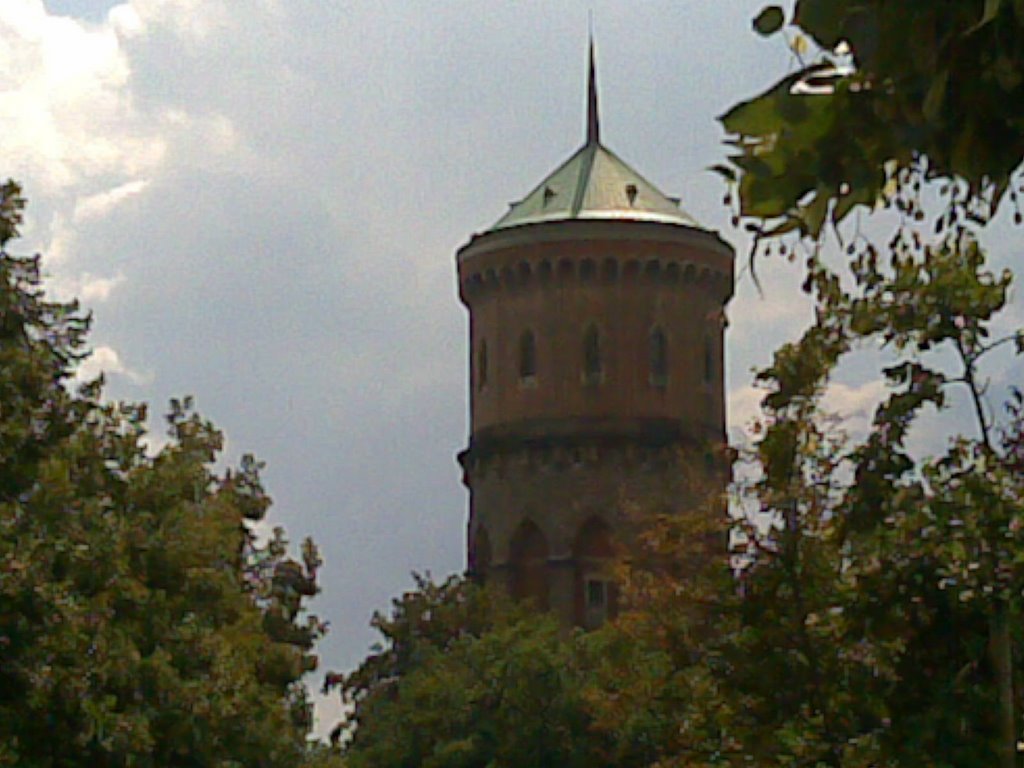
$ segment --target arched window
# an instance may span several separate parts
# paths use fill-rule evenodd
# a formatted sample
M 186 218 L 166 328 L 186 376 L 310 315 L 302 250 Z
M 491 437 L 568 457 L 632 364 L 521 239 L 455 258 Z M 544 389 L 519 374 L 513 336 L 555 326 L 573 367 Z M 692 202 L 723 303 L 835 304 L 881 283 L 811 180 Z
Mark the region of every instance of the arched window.
M 704 381 L 707 385 L 713 383 L 716 372 L 715 350 L 713 341 L 710 335 L 704 337 Z
M 599 332 L 595 326 L 591 325 L 586 330 L 583 343 L 583 371 L 584 381 L 589 384 L 595 384 L 600 382 L 602 373 L 602 363 Z
M 649 343 L 649 354 L 650 384 L 662 388 L 666 386 L 669 374 L 668 343 L 665 333 L 659 328 L 655 328 L 650 334 Z
M 488 352 L 486 340 L 482 340 L 478 349 L 477 362 L 477 384 L 478 390 L 482 390 L 486 387 L 488 379 Z
M 534 333 L 530 330 L 526 330 L 521 334 L 519 345 L 519 374 L 521 379 L 528 380 L 535 378 L 537 372 L 536 343 Z

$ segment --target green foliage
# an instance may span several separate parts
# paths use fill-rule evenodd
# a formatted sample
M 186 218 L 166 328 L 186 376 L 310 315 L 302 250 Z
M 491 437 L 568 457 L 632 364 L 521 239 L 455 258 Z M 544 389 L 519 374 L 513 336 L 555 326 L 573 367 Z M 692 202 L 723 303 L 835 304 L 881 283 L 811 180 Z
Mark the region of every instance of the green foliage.
M 980 408 L 980 365 L 984 356 L 1013 337 L 991 340 L 988 326 L 1005 302 L 1010 278 L 987 273 L 980 248 L 967 236 L 958 243 L 882 257 L 869 243 L 853 259 L 854 286 L 848 290 L 820 263 L 809 264 L 808 288 L 817 298 L 817 320 L 799 342 L 779 349 L 774 364 L 761 374 L 769 420 L 756 452 L 764 475 L 755 490 L 763 512 L 779 523 L 768 532 L 748 531 L 752 559 L 746 574 L 753 595 L 774 583 L 766 610 L 789 613 L 789 619 L 756 620 L 756 651 L 772 661 L 785 649 L 794 655 L 778 672 L 796 695 L 788 707 L 773 700 L 770 711 L 800 725 L 802 749 L 813 743 L 826 764 L 847 765 L 849 744 L 871 745 L 867 758 L 884 764 L 993 765 L 999 679 L 989 654 L 992 620 L 1016 605 L 1024 587 L 1024 572 L 1015 565 L 1024 544 L 1019 532 L 1024 516 L 1024 478 L 1014 470 L 1011 447 L 1019 440 L 1019 425 L 1006 427 L 1003 446 L 991 439 L 991 416 L 979 409 L 977 437 L 954 436 L 943 455 L 916 461 L 907 447 L 908 435 L 930 408 L 943 408 L 951 390 L 960 389 Z M 852 348 L 879 342 L 896 360 L 885 370 L 891 394 L 877 407 L 871 432 L 857 445 L 830 431 L 820 408 L 820 395 L 839 362 Z M 953 371 L 926 362 L 935 349 L 956 361 Z M 799 646 L 766 629 L 774 625 L 790 627 Z M 1018 653 L 1023 649 L 1018 635 L 1012 641 Z
M 6 245 L 16 234 L 23 204 L 18 187 L 10 181 L 0 191 L 0 607 L 0 766 L 297 766 L 303 761 L 310 711 L 299 677 L 316 665 L 310 650 L 323 628 L 314 618 L 301 618 L 304 600 L 316 592 L 317 551 L 307 543 L 302 564 L 288 559 L 280 530 L 267 544 L 259 544 L 248 525 L 263 519 L 270 502 L 259 480 L 259 463 L 247 456 L 236 469 L 219 473 L 212 469 L 223 443 L 220 433 L 193 411 L 190 401 L 173 401 L 168 418 L 169 442 L 154 455 L 146 451 L 145 407 L 101 400 L 101 380 L 71 389 L 75 364 L 83 355 L 88 322 L 75 305 L 45 301 L 38 260 L 9 255 Z
M 580 637 L 567 637 L 554 618 L 511 606 L 502 596 L 455 577 L 439 585 L 417 577 L 417 588 L 395 601 L 390 617 L 378 615 L 373 622 L 384 638 L 384 645 L 349 676 L 329 677 L 329 684 L 339 685 L 344 699 L 354 709 L 346 726 L 352 739 L 346 749 L 347 765 L 354 767 L 507 768 L 543 766 L 610 766 L 602 737 L 591 729 L 584 698 L 586 676 Z
M 808 254 L 806 289 L 815 298 L 816 320 L 798 342 L 784 345 L 761 376 L 766 419 L 754 458 L 763 475 L 752 491 L 771 527 L 747 529 L 747 607 L 759 605 L 746 632 L 747 651 L 766 660 L 762 675 L 740 685 L 771 731 L 752 730 L 743 743 L 760 745 L 762 759 L 832 765 L 1015 765 L 1022 681 L 1013 664 L 1024 649 L 1019 628 L 1024 477 L 1021 472 L 1022 397 L 1015 389 L 1001 410 L 991 411 L 984 362 L 997 348 L 1024 354 L 1021 331 L 993 340 L 990 321 L 1006 302 L 1011 276 L 990 274 L 974 237 L 1007 198 L 1021 224 L 1016 177 L 1024 154 L 1024 3 L 1008 0 L 892 3 L 881 0 L 796 0 L 788 42 L 800 66 L 759 96 L 736 105 L 720 118 L 733 149 L 728 163 L 715 168 L 728 182 L 758 252 Z M 821 411 L 821 393 L 851 350 L 879 347 L 892 361 L 882 372 L 890 388 L 866 437 L 852 444 Z M 907 447 L 912 432 L 957 396 L 974 411 L 972 434 L 950 434 L 943 453 L 921 459 Z M 883 247 L 866 239 L 859 226 L 839 227 L 853 213 L 882 207 L 896 214 L 893 235 Z M 821 248 L 829 225 L 850 260 L 848 275 L 825 268 Z
M 1011 180 L 1024 158 L 1024 4 L 1015 0 L 962 0 L 958 2 L 886 2 L 882 0 L 796 0 L 792 20 L 796 31 L 791 43 L 800 67 L 760 95 L 735 106 L 720 118 L 734 150 L 726 178 L 738 180 L 737 197 L 740 215 L 753 219 L 749 227 L 763 239 L 795 232 L 817 238 L 828 221 L 837 224 L 858 208 L 870 210 L 879 202 L 913 218 L 923 217 L 919 196 L 922 184 L 939 177 L 956 183 L 944 185 L 945 215 L 960 220 L 987 221 L 1008 191 L 1016 208 L 1017 193 Z M 782 28 L 781 9 L 771 5 L 754 22 L 758 31 L 768 35 Z M 819 50 L 809 62 L 803 55 L 812 40 Z
M 588 637 L 587 667 L 590 671 L 586 697 L 597 728 L 611 744 L 610 753 L 616 766 L 686 766 L 727 765 L 743 756 L 733 731 L 734 719 L 746 705 L 740 698 L 732 699 L 728 686 L 733 659 L 728 656 L 740 632 L 740 595 L 727 558 L 726 536 L 731 524 L 716 493 L 704 509 L 648 515 L 640 511 L 638 540 L 619 574 L 622 596 L 627 607 L 616 621 Z
M 785 16 L 783 11 L 779 6 L 773 5 L 763 9 L 753 22 L 754 29 L 759 33 L 765 36 L 771 35 L 781 29 L 785 22 Z

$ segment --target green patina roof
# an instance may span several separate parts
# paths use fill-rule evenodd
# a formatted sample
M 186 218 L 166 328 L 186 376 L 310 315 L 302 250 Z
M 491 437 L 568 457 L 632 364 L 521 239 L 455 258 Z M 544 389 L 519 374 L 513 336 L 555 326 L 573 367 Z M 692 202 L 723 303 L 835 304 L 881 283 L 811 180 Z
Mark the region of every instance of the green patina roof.
M 522 200 L 513 204 L 510 209 L 489 231 L 500 230 L 528 224 L 573 219 L 585 219 L 650 221 L 694 227 L 699 226 L 695 220 L 679 208 L 678 201 L 665 195 L 601 143 L 593 46 L 591 43 L 588 101 L 587 139 L 585 145 L 546 178 Z
M 613 219 L 651 221 L 697 227 L 697 222 L 680 208 L 676 201 L 666 196 L 607 148 L 596 142 L 586 144 L 520 201 L 513 204 L 508 212 L 492 227 L 491 231 L 529 224 L 570 219 Z

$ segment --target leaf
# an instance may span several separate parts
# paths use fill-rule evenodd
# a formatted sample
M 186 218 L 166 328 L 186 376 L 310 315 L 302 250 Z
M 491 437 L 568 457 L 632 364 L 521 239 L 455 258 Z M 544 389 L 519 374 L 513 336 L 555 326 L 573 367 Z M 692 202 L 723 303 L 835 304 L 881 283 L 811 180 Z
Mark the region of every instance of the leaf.
M 812 200 L 799 208 L 799 215 L 806 227 L 806 231 L 813 237 L 818 237 L 828 212 L 829 204 L 832 198 L 831 192 L 827 188 L 818 187 Z
M 727 133 L 747 137 L 766 137 L 790 127 L 785 116 L 780 111 L 780 105 L 788 101 L 798 100 L 806 102 L 806 107 L 815 106 L 815 114 L 827 112 L 825 103 L 818 104 L 820 98 L 808 99 L 808 95 L 794 94 L 794 87 L 809 79 L 834 69 L 830 64 L 817 63 L 806 67 L 784 78 L 759 95 L 735 105 L 727 112 L 718 118 Z
M 851 187 L 850 192 L 838 196 L 831 217 L 833 225 L 837 225 L 848 215 L 850 211 L 858 205 L 871 205 L 876 201 L 877 193 L 877 187 L 870 184 L 861 184 Z
M 738 134 L 744 136 L 765 136 L 781 128 L 781 121 L 776 113 L 774 100 L 772 96 L 775 89 L 757 97 L 737 104 L 718 119 L 729 134 Z M 786 83 L 785 88 L 789 88 L 790 84 Z
M 811 36 L 823 47 L 829 50 L 834 49 L 842 37 L 842 27 L 845 12 L 849 9 L 846 5 L 829 0 L 818 0 L 814 2 L 803 1 L 796 4 L 794 23 Z
M 739 189 L 741 208 L 743 215 L 766 219 L 772 218 L 786 214 L 791 204 L 792 196 L 780 185 L 773 184 L 771 176 L 763 176 L 747 171 L 743 176 L 740 182 Z
M 779 31 L 785 22 L 785 16 L 783 10 L 778 5 L 772 5 L 764 8 L 753 21 L 753 26 L 756 31 L 763 36 L 769 36 Z

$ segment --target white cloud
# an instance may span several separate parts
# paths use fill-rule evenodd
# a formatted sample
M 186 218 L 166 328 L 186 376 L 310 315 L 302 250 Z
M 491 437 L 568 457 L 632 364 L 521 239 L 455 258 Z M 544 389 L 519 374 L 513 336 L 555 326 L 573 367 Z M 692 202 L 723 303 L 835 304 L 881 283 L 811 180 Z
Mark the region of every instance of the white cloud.
M 230 4 L 208 0 L 135 0 L 129 5 L 135 13 L 136 28 L 143 29 L 152 26 L 159 26 L 171 30 L 179 39 L 192 45 L 200 45 L 218 32 L 231 26 L 233 9 Z
M 168 31 L 184 44 L 196 46 L 229 23 L 228 4 L 193 0 L 138 0 L 113 7 L 102 24 L 85 23 L 69 17 L 48 15 L 42 0 L 4 0 L 0 5 L 0 117 L 0 154 L 6 159 L 4 173 L 33 182 L 29 193 L 57 204 L 71 196 L 74 223 L 105 214 L 121 200 L 140 191 L 168 165 L 174 146 L 182 144 L 198 163 L 203 155 L 221 157 L 236 151 L 242 145 L 230 118 L 209 108 L 192 114 L 188 104 L 156 105 L 152 110 L 140 103 L 135 93 L 136 78 L 132 57 L 147 34 Z
M 81 300 L 87 304 L 106 301 L 114 289 L 124 281 L 124 274 L 118 274 L 110 278 L 94 277 L 85 272 L 77 294 Z
M 867 431 L 872 421 L 876 407 L 887 396 L 888 388 L 883 380 L 876 380 L 857 385 L 851 385 L 835 382 L 828 386 L 822 399 L 822 407 L 828 413 L 833 414 L 841 419 L 844 430 L 853 438 L 862 438 Z
M 87 307 L 108 301 L 116 289 L 126 281 L 123 272 L 107 277 L 94 275 L 88 272 L 84 272 L 76 277 L 66 276 L 59 276 L 51 278 L 47 283 L 47 293 L 59 301 L 69 301 L 77 299 Z
M 92 350 L 91 354 L 80 364 L 76 372 L 76 378 L 81 381 L 91 380 L 102 374 L 109 378 L 113 376 L 122 377 L 131 383 L 137 385 L 150 383 L 152 376 L 134 370 L 125 365 L 116 350 L 108 346 L 98 346 Z
M 0 151 L 9 161 L 8 172 L 31 177 L 38 191 L 51 195 L 93 177 L 108 174 L 133 174 L 160 161 L 164 149 L 152 129 L 136 117 L 127 87 L 131 72 L 114 24 L 87 25 L 70 18 L 48 15 L 41 0 L 6 0 L 0 7 L 0 117 L 5 127 L 0 136 Z
M 120 252 L 96 250 L 95 240 L 109 218 L 129 199 L 141 197 L 152 184 L 188 167 L 229 169 L 258 166 L 231 119 L 217 109 L 195 107 L 190 103 L 153 103 L 138 96 L 140 53 L 150 43 L 146 36 L 170 32 L 173 37 L 195 45 L 228 22 L 227 3 L 186 0 L 133 0 L 111 8 L 104 22 L 96 23 L 48 14 L 43 0 L 1 0 L 0 5 L 0 154 L 6 159 L 2 173 L 23 180 L 31 203 L 25 228 L 25 248 L 44 253 L 50 293 L 62 299 L 78 298 L 87 304 L 106 302 L 126 279 Z M 108 371 L 131 379 L 134 373 L 119 369 L 120 362 L 98 350 L 89 366 L 113 365 Z
M 36 239 L 42 242 L 41 249 L 45 256 L 45 263 L 48 269 L 54 269 L 65 263 L 74 250 L 75 231 L 69 224 L 65 215 L 57 210 L 46 223 L 41 223 L 37 228 L 41 230 Z M 28 213 L 30 217 L 34 214 L 34 210 L 30 205 Z
M 112 7 L 108 13 L 107 19 L 117 35 L 122 38 L 131 38 L 139 35 L 144 31 L 145 27 L 136 9 L 128 3 Z
M 106 191 L 80 198 L 76 201 L 72 217 L 76 224 L 89 220 L 106 216 L 112 209 L 125 200 L 144 191 L 149 185 L 149 180 L 137 179 L 117 186 Z

